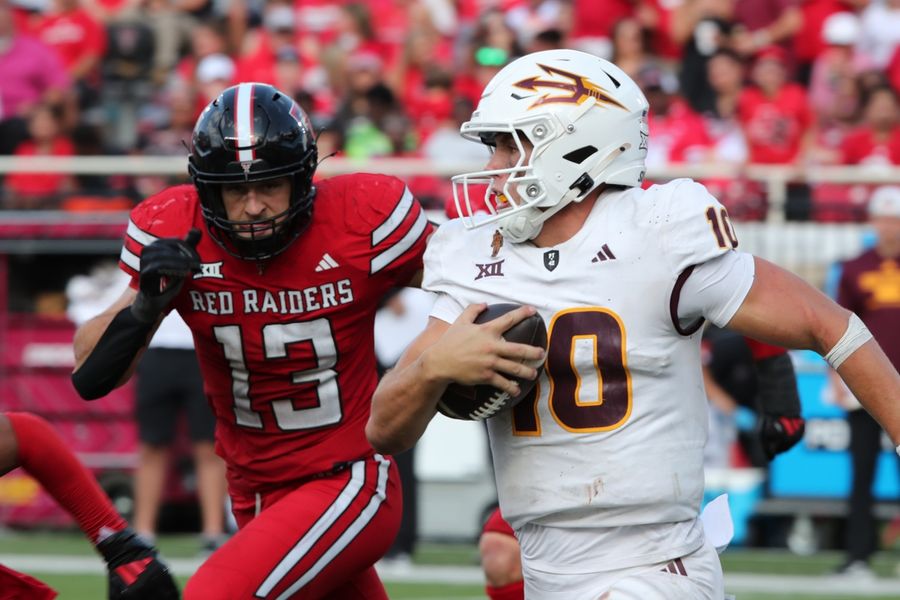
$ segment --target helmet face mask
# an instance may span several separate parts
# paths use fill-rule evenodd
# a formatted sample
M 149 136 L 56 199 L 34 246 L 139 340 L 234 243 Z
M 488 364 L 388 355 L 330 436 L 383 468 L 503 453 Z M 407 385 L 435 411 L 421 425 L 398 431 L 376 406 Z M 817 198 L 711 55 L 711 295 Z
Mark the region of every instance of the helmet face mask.
M 572 50 L 552 50 L 528 55 L 508 64 L 490 81 L 472 118 L 461 126 L 460 133 L 468 139 L 490 143 L 497 134 L 510 133 L 519 152 L 519 161 L 509 168 L 486 170 L 462 174 L 452 178 L 455 203 L 468 228 L 496 223 L 506 237 L 517 243 L 539 235 L 544 222 L 572 202 L 581 201 L 600 185 L 639 186 L 643 179 L 648 136 L 647 119 L 648 103 L 638 86 L 615 65 L 592 55 Z M 469 186 L 489 184 L 496 178 L 508 175 L 501 198 L 487 190 L 484 200 L 491 214 L 475 220 Z M 526 140 L 531 151 L 527 158 Z
M 244 83 L 227 89 L 203 111 L 194 129 L 189 165 L 190 174 L 200 197 L 202 212 L 212 238 L 229 253 L 239 258 L 260 261 L 267 260 L 284 251 L 299 236 L 310 220 L 315 194 L 312 180 L 317 164 L 317 148 L 307 116 L 289 96 L 266 84 Z M 290 183 L 290 200 L 288 208 L 279 214 L 253 221 L 238 221 L 229 218 L 222 199 L 223 184 L 241 184 L 272 180 L 288 176 Z

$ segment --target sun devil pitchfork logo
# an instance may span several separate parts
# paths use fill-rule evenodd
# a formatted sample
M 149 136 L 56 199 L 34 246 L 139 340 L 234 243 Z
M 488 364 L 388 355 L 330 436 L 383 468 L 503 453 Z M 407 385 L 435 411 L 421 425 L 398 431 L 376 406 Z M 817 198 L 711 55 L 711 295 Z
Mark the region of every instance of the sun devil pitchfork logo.
M 514 84 L 515 87 L 533 92 L 547 90 L 544 94 L 531 105 L 528 109 L 551 103 L 566 103 L 581 104 L 589 97 L 595 98 L 599 104 L 606 104 L 627 110 L 621 103 L 616 100 L 603 88 L 585 77 L 560 69 L 540 64 L 538 66 L 553 79 L 545 79 L 540 76 L 535 76 L 524 79 Z M 619 82 L 611 76 L 606 74 L 617 88 L 620 86 Z M 549 95 L 555 92 L 556 95 Z

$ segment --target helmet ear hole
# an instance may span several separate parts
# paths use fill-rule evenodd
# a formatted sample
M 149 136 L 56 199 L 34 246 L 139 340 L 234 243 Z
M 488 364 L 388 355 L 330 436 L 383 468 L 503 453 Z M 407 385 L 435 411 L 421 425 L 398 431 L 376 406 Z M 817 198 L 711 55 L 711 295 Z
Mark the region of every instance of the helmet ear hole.
M 564 155 L 563 158 L 575 164 L 581 164 L 599 150 L 591 144 L 572 151 Z

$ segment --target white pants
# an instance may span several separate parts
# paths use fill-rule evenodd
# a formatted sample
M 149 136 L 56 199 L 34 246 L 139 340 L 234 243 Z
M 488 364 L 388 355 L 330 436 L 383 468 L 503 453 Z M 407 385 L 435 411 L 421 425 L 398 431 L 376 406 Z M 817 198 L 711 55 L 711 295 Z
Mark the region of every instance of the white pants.
M 693 553 L 670 562 L 641 566 L 606 572 L 569 574 L 550 573 L 523 568 L 526 600 L 724 600 L 724 582 L 720 560 L 715 550 L 707 540 L 703 545 Z

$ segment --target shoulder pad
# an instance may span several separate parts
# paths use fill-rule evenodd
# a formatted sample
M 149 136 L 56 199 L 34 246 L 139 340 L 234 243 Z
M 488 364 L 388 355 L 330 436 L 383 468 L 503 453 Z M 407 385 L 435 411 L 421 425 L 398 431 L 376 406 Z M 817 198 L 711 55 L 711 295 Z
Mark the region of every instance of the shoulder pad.
M 700 184 L 690 179 L 677 179 L 669 183 L 652 187 L 647 191 L 646 198 L 651 204 L 651 215 L 652 225 L 660 230 L 660 238 L 664 252 L 675 272 L 679 273 L 690 266 L 700 264 L 733 250 L 739 245 L 725 207 Z

